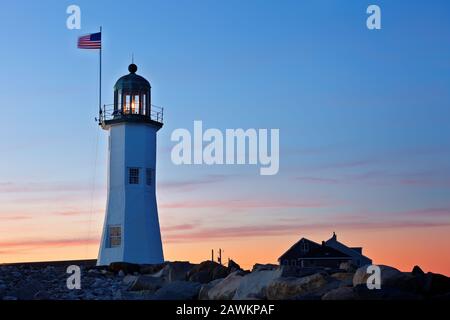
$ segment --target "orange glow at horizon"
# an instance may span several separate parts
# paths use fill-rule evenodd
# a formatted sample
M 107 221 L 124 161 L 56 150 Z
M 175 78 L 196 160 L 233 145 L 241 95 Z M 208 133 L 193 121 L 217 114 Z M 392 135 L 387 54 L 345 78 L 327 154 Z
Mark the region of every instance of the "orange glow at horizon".
M 411 271 L 414 265 L 418 265 L 425 271 L 450 275 L 450 256 L 447 250 L 450 244 L 447 236 L 450 232 L 450 227 L 436 227 L 432 229 L 409 228 L 400 230 L 388 229 L 358 230 L 335 230 L 338 236 L 338 240 L 349 246 L 363 246 L 363 254 L 373 259 L 374 264 L 383 264 L 393 266 L 403 271 Z M 294 234 L 278 236 L 260 236 L 225 239 L 213 239 L 209 241 L 197 240 L 173 243 L 169 241 L 164 244 L 165 261 L 189 261 L 195 263 L 211 259 L 211 249 L 215 250 L 215 260 L 220 247 L 223 251 L 223 264 L 227 263 L 229 257 L 246 269 L 251 269 L 255 263 L 277 263 L 277 258 L 302 237 L 304 237 L 319 243 L 330 238 L 332 231 L 321 231 L 298 235 Z M 63 241 L 45 241 L 10 243 L 0 239 L 0 263 L 89 259 L 95 259 L 97 255 L 100 229 L 98 224 L 92 238 L 87 240 L 82 238 Z

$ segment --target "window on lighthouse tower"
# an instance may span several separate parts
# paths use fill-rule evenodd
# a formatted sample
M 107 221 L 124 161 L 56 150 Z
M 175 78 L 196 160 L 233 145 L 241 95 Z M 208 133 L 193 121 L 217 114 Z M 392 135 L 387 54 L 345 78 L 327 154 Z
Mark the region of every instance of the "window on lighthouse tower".
M 108 237 L 109 241 L 108 242 L 108 246 L 109 248 L 118 247 L 121 245 L 121 226 L 109 226 L 108 233 Z
M 129 184 L 139 184 L 139 168 L 129 168 L 129 178 L 128 180 Z

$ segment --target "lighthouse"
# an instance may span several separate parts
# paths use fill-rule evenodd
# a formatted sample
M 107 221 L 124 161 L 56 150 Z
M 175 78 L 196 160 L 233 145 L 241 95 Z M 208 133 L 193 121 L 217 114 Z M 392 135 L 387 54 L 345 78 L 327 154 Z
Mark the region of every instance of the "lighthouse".
M 99 123 L 104 130 L 108 131 L 108 159 L 107 202 L 106 211 L 98 258 L 97 265 L 108 265 L 113 262 L 125 262 L 143 264 L 155 264 L 164 262 L 158 214 L 156 196 L 156 156 L 157 132 L 163 125 L 163 110 L 151 104 L 151 87 L 149 82 L 137 73 L 137 67 L 134 63 L 128 67 L 129 73 L 118 80 L 114 87 L 114 104 L 101 107 Z

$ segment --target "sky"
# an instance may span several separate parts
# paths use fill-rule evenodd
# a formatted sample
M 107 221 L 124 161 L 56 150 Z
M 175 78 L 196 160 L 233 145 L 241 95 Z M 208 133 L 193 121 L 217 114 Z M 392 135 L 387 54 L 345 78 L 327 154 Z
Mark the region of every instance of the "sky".
M 96 258 L 106 204 L 107 134 L 94 122 L 98 108 L 98 52 L 76 49 L 77 37 L 103 28 L 103 103 L 112 103 L 114 82 L 127 71 L 133 53 L 140 74 L 152 83 L 152 103 L 165 107 L 164 126 L 158 133 L 157 176 L 157 195 L 165 259 L 199 262 L 210 258 L 211 250 L 224 249 L 224 259 L 231 258 L 248 269 L 255 263 L 275 263 L 280 255 L 303 236 L 317 242 L 328 239 L 335 231 L 340 241 L 351 246 L 361 246 L 374 263 L 391 265 L 407 272 L 418 264 L 425 270 L 450 275 L 450 21 L 450 3 L 443 1 L 254 1 L 136 1 L 27 1 L 4 2 L 0 15 L 0 35 L 3 40 L 0 52 L 0 106 L 3 119 L 0 132 L 0 262 L 36 261 Z M 202 120 L 204 128 L 232 129 L 239 128 L 275 128 L 280 130 L 280 170 L 275 176 L 261 176 L 255 165 L 174 165 L 169 154 L 176 143 L 170 140 L 172 131 L 182 127 L 192 131 L 194 120 Z M 382 14 L 382 30 L 368 30 L 366 9 L 371 4 L 379 4 Z M 81 31 L 66 28 L 67 7 L 73 3 L 81 7 Z

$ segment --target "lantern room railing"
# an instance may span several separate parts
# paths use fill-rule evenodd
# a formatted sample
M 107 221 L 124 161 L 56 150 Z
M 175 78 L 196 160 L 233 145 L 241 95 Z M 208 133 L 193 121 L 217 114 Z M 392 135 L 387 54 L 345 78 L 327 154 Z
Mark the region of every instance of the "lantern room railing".
M 163 122 L 163 111 L 164 111 L 163 107 L 152 105 L 150 109 L 150 114 L 144 114 L 137 112 L 133 109 L 118 110 L 114 110 L 114 104 L 107 104 L 109 105 L 104 105 L 100 111 L 99 120 L 99 124 L 101 125 L 105 123 L 105 121 L 117 120 L 126 118 L 139 117 L 145 117 L 149 119 L 162 124 Z

